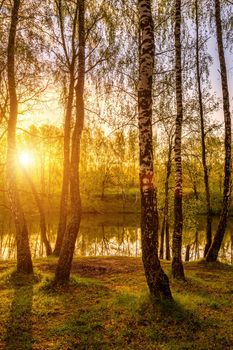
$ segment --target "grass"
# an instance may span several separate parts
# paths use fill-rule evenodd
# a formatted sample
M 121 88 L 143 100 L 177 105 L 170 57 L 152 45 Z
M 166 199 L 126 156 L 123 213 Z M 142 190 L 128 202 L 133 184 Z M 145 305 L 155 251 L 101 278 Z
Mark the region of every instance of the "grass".
M 233 280 L 233 268 L 223 264 L 185 263 L 187 282 L 170 281 L 175 303 L 164 302 L 159 304 L 149 298 L 140 258 L 84 258 L 74 261 L 73 273 L 70 286 L 55 288 L 52 282 L 53 272 L 56 262 L 55 258 L 35 260 L 36 271 L 35 275 L 29 277 L 17 274 L 5 263 L 0 263 L 0 349 L 19 350 L 42 350 L 46 349 L 57 350 L 84 350 L 127 349 L 138 350 L 142 349 L 169 350 L 207 349 L 224 350 L 233 349 L 233 312 L 232 308 Z M 165 270 L 170 274 L 170 264 L 164 263 Z

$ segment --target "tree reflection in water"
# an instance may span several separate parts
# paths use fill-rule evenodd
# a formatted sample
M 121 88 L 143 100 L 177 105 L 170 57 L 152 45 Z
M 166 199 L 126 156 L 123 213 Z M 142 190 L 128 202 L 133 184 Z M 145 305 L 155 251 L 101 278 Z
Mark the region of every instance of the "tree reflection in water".
M 119 215 L 114 216 L 109 214 L 108 216 L 100 215 L 84 215 L 82 219 L 80 231 L 76 245 L 75 256 L 131 256 L 136 257 L 141 255 L 140 228 L 140 216 L 131 214 Z M 182 254 L 184 260 L 187 260 L 187 249 L 189 249 L 188 258 L 191 261 L 202 258 L 204 253 L 205 237 L 205 216 L 197 218 L 197 226 L 194 228 L 184 228 L 184 234 Z M 0 259 L 16 259 L 14 227 L 11 221 L 1 223 L 0 240 Z M 39 219 L 29 221 L 29 227 L 31 247 L 32 254 L 34 258 L 47 256 L 41 240 L 40 233 Z M 228 227 L 219 257 L 221 261 L 231 263 L 233 262 L 233 218 L 230 218 Z M 57 228 L 57 221 L 51 221 L 48 225 L 48 233 L 52 246 L 54 245 Z M 213 223 L 213 232 L 214 232 L 218 218 L 214 218 Z

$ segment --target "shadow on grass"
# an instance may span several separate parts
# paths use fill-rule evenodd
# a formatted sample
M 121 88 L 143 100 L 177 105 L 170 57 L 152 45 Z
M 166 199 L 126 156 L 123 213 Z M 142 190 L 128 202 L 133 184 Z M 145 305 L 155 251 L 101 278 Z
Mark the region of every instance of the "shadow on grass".
M 167 344 L 177 341 L 177 339 L 182 339 L 186 341 L 194 341 L 195 335 L 205 326 L 198 316 L 193 312 L 187 309 L 178 302 L 176 301 L 171 302 L 169 301 L 165 301 L 159 302 L 148 297 L 140 303 L 140 307 L 138 311 L 138 323 L 139 327 L 144 327 L 148 336 L 148 339 L 156 341 Z
M 40 292 L 44 294 L 47 298 L 52 298 L 56 297 L 59 302 L 59 311 L 62 313 L 60 319 L 51 326 L 47 333 L 51 341 L 58 344 L 59 349 L 92 349 L 99 350 L 105 349 L 106 342 L 103 336 L 105 320 L 109 319 L 110 309 L 109 311 L 107 300 L 110 296 L 110 292 L 109 288 L 99 281 L 94 279 L 88 278 L 72 277 L 69 284 L 65 285 L 55 285 L 52 279 L 47 279 L 40 288 Z
M 150 297 L 149 297 L 141 303 L 140 313 L 143 312 L 143 313 L 147 310 L 149 311 L 153 321 L 153 314 L 158 322 L 160 315 L 164 321 L 169 320 L 167 321 L 173 320 L 173 322 L 177 324 L 177 323 L 185 321 L 193 321 L 198 324 L 198 318 L 192 312 L 188 310 L 182 305 L 177 301 L 157 301 L 157 300 Z
M 8 284 L 13 287 L 14 291 L 14 297 L 12 302 L 10 312 L 5 339 L 5 350 L 31 350 L 33 341 L 32 336 L 32 309 L 33 289 L 33 285 L 35 282 L 35 276 L 27 276 L 14 272 L 9 276 L 8 280 Z
M 52 278 L 48 276 L 43 283 L 40 288 L 41 291 L 47 294 L 55 294 L 59 295 L 66 294 L 71 294 L 75 291 L 77 290 L 81 291 L 90 289 L 93 293 L 99 290 L 108 290 L 108 288 L 103 285 L 100 281 L 93 278 L 86 278 L 74 276 L 73 275 L 67 283 L 55 283 L 53 278 Z
M 228 271 L 233 270 L 233 266 L 229 263 L 224 263 L 219 261 L 213 262 L 208 262 L 204 259 L 200 259 L 202 260 L 197 261 L 197 266 L 200 266 L 206 269 L 206 270 L 215 271 L 215 270 L 217 271 L 221 270 L 224 271 Z

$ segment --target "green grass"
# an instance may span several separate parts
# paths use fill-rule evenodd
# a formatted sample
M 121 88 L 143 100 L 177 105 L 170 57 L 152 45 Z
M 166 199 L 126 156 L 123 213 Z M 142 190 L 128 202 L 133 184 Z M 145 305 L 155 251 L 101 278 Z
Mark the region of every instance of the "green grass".
M 202 262 L 185 264 L 187 283 L 170 281 L 175 302 L 168 302 L 158 303 L 149 297 L 140 259 L 126 258 L 106 258 L 79 259 L 81 265 L 89 263 L 97 272 L 95 277 L 89 268 L 80 278 L 74 269 L 69 286 L 54 287 L 52 270 L 56 262 L 55 258 L 35 261 L 36 273 L 30 277 L 18 274 L 12 270 L 12 266 L 8 269 L 6 264 L 1 264 L 0 287 L 0 349 L 29 350 L 59 349 L 64 350 L 90 350 L 121 349 L 144 350 L 157 349 L 173 350 L 204 349 L 225 350 L 233 348 L 233 312 L 232 308 L 233 276 L 233 269 L 227 265 L 219 264 L 206 265 Z M 98 273 L 97 266 L 102 265 L 110 266 L 111 262 L 114 267 L 109 273 Z M 165 262 L 164 267 L 166 271 L 170 271 L 170 265 Z

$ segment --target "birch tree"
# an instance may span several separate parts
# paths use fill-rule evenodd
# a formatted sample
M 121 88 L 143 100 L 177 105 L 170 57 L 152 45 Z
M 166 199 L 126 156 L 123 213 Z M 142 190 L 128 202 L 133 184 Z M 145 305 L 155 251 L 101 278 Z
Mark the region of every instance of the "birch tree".
M 158 216 L 157 205 L 156 188 L 154 183 L 153 156 L 152 133 L 152 82 L 154 63 L 154 41 L 153 22 L 151 10 L 151 4 L 150 0 L 138 0 L 139 20 L 140 37 L 139 64 L 138 102 L 139 137 L 140 157 L 140 180 L 141 202 L 141 221 L 142 243 L 142 258 L 147 282 L 151 295 L 159 299 L 172 299 L 168 278 L 161 267 L 158 255 Z
M 222 209 L 220 218 L 217 229 L 213 241 L 209 250 L 206 256 L 206 260 L 209 262 L 217 260 L 218 255 L 224 236 L 226 230 L 228 214 L 230 204 L 231 194 L 231 180 L 232 162 L 231 158 L 232 154 L 231 147 L 231 121 L 230 104 L 230 100 L 228 86 L 227 70 L 224 50 L 223 39 L 223 34 L 221 16 L 221 8 L 219 0 L 215 0 L 215 22 L 217 37 L 217 43 L 220 66 L 221 81 L 222 85 L 223 103 L 224 120 L 225 130 L 225 154 L 224 177 L 224 185 L 223 196 Z
M 63 153 L 64 157 L 63 164 L 63 169 L 62 188 L 60 202 L 59 222 L 58 225 L 57 235 L 54 252 L 55 255 L 59 256 L 61 249 L 62 243 L 66 228 L 68 209 L 69 188 L 70 168 L 70 154 L 71 132 L 71 126 L 73 107 L 75 80 L 76 76 L 75 71 L 78 50 L 76 36 L 77 28 L 78 4 L 77 0 L 74 5 L 68 2 L 64 4 L 62 0 L 56 0 L 55 3 L 60 32 L 61 44 L 64 55 L 64 67 L 68 72 L 68 85 L 67 100 L 65 109 L 64 132 L 64 136 Z M 64 16 L 65 18 L 64 11 L 69 13 L 70 32 L 67 36 L 67 27 L 65 29 Z M 73 11 L 73 19 L 71 14 Z M 61 69 L 61 61 L 59 65 Z M 68 41 L 67 37 L 71 40 Z
M 209 178 L 207 162 L 206 157 L 206 135 L 204 115 L 203 102 L 202 86 L 201 79 L 200 56 L 199 20 L 199 9 L 198 2 L 199 1 L 195 0 L 195 11 L 196 33 L 196 64 L 197 80 L 198 92 L 199 112 L 201 127 L 201 148 L 202 162 L 204 178 L 206 205 L 207 214 L 206 215 L 206 243 L 204 251 L 204 255 L 205 257 L 211 245 L 212 239 L 212 227 L 211 208 L 210 195 Z
M 78 79 L 75 87 L 76 107 L 76 117 L 75 124 L 72 136 L 72 146 L 71 153 L 70 174 L 71 202 L 71 217 L 68 223 L 62 245 L 62 247 L 55 275 L 55 283 L 64 283 L 68 282 L 70 274 L 75 245 L 79 229 L 81 218 L 82 206 L 81 208 L 80 185 L 79 173 L 80 155 L 81 139 L 84 121 L 84 94 L 85 72 L 85 0 L 79 0 L 78 17 L 78 40 L 79 44 L 78 57 Z
M 175 5 L 175 63 L 176 85 L 176 101 L 177 111 L 175 127 L 174 151 L 175 155 L 175 182 L 174 205 L 174 227 L 172 247 L 173 258 L 172 261 L 172 274 L 174 278 L 180 279 L 184 279 L 184 272 L 181 253 L 182 247 L 183 214 L 182 209 L 183 186 L 182 169 L 182 157 L 181 153 L 182 149 L 182 135 L 183 113 L 182 79 L 182 72 L 181 49 L 181 0 L 176 0 Z
M 15 223 L 16 231 L 17 253 L 17 271 L 29 274 L 33 272 L 33 268 L 29 243 L 28 230 L 23 210 L 21 205 L 19 191 L 18 191 L 16 171 L 17 154 L 16 149 L 16 131 L 18 112 L 18 103 L 16 82 L 15 73 L 15 59 L 16 37 L 17 27 L 21 2 L 20 0 L 14 0 L 13 2 L 11 14 L 11 21 L 8 41 L 7 54 L 7 74 L 8 80 L 9 102 L 8 135 L 7 133 L 7 180 L 8 194 Z
M 166 171 L 164 187 L 164 193 L 165 197 L 164 201 L 163 218 L 161 230 L 160 235 L 160 249 L 159 253 L 160 259 L 164 259 L 164 240 L 166 244 L 165 257 L 166 255 L 166 260 L 170 260 L 170 245 L 169 224 L 169 180 L 171 175 L 172 169 L 172 160 L 173 140 L 174 134 L 173 129 L 171 126 L 169 131 L 165 126 L 165 133 L 167 134 L 168 144 L 168 148 L 166 156 L 167 156 L 166 163 Z

